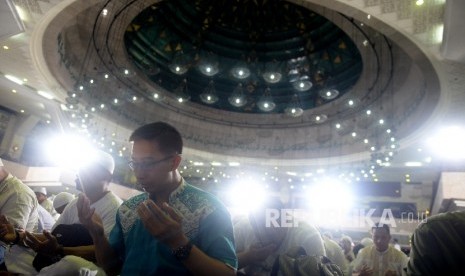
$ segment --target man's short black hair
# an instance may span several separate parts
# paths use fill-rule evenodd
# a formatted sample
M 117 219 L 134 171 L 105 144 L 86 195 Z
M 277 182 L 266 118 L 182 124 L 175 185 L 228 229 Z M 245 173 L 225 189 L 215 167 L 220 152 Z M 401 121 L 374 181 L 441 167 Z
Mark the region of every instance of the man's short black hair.
M 161 151 L 164 153 L 171 154 L 175 153 L 178 154 L 182 154 L 183 144 L 182 138 L 179 132 L 172 126 L 166 123 L 162 122 L 156 122 L 144 125 L 136 129 L 131 135 L 129 139 L 131 141 L 143 140 L 156 141 L 158 144 L 160 152 Z
M 390 229 L 388 225 L 380 222 L 375 223 L 372 227 L 372 231 L 376 230 L 377 229 L 385 229 L 388 234 L 390 235 Z

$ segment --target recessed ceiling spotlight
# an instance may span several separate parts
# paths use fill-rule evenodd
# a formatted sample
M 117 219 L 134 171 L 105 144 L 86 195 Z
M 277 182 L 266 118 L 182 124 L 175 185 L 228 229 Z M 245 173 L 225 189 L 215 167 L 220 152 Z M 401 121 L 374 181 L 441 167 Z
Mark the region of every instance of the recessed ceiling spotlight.
M 304 76 L 300 78 L 301 79 L 294 82 L 293 83 L 293 87 L 298 91 L 303 92 L 309 90 L 313 85 L 311 81 L 310 80 L 309 81 L 307 76 Z
M 285 113 L 290 116 L 293 117 L 297 117 L 302 115 L 303 113 L 303 109 L 299 107 L 289 107 L 285 109 Z
M 319 124 L 324 122 L 328 119 L 327 115 L 323 114 L 318 115 L 314 116 L 314 121 Z
M 281 80 L 282 76 L 282 74 L 278 72 L 265 72 L 262 76 L 265 81 L 269 83 L 277 83 Z
M 330 89 L 326 90 L 320 90 L 319 93 L 320 97 L 326 100 L 330 100 L 334 99 L 339 95 L 339 91 L 335 89 Z
M 231 71 L 232 74 L 235 78 L 240 79 L 244 79 L 249 77 L 251 73 L 249 69 L 247 67 L 243 66 L 235 66 Z

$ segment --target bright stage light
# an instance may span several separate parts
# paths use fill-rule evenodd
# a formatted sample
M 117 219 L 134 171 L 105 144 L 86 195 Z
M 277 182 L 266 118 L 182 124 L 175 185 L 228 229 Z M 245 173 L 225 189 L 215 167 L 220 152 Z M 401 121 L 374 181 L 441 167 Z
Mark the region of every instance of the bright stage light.
M 96 151 L 88 141 L 82 137 L 73 135 L 63 135 L 49 139 L 45 145 L 49 160 L 55 164 L 60 167 L 71 169 L 76 169 L 84 165 L 92 160 L 96 158 Z
M 465 129 L 461 127 L 455 126 L 443 128 L 433 137 L 427 141 L 430 148 L 440 157 L 444 159 L 455 160 L 465 160 L 465 142 L 464 144 L 465 136 Z
M 263 203 L 266 196 L 266 190 L 264 186 L 254 181 L 247 181 L 233 184 L 231 188 L 227 194 L 227 198 L 228 204 L 232 209 L 239 214 L 246 214 L 259 208 Z
M 323 210 L 348 211 L 352 207 L 353 201 L 353 197 L 352 193 L 347 184 L 342 183 L 338 180 L 334 179 L 328 179 L 324 179 L 317 184 L 311 187 L 309 187 L 307 195 L 308 205 L 312 210 Z

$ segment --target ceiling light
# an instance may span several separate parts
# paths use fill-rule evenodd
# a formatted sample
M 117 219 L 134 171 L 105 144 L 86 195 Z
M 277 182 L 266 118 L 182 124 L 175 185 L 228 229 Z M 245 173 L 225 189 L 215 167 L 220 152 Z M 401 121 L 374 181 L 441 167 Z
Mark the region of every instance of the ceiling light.
M 190 99 L 190 95 L 188 92 L 188 90 L 187 79 L 184 79 L 181 83 L 173 92 L 176 98 L 179 103 L 182 103 L 189 100 Z
M 271 93 L 269 88 L 266 88 L 263 95 L 258 102 L 258 108 L 263 111 L 267 112 L 271 111 L 275 108 L 276 104 L 273 101 L 273 97 L 272 99 Z
M 238 84 L 238 85 L 234 90 L 232 94 L 228 99 L 229 103 L 234 106 L 236 107 L 240 107 L 244 106 L 247 102 L 247 101 L 243 94 L 243 89 L 242 84 Z
M 414 3 L 418 6 L 420 6 L 424 4 L 424 0 L 418 0 Z
M 314 121 L 319 124 L 325 122 L 327 119 L 328 118 L 327 115 L 323 114 L 319 114 L 321 115 L 317 115 L 314 117 Z
M 290 116 L 293 117 L 297 117 L 302 115 L 303 113 L 303 109 L 299 107 L 289 107 L 285 109 L 285 113 Z
M 250 71 L 247 67 L 243 66 L 237 66 L 233 68 L 231 72 L 234 77 L 238 79 L 244 79 L 250 76 L 251 72 Z
M 218 101 L 218 96 L 216 95 L 216 91 L 214 86 L 214 82 L 212 81 L 210 81 L 210 82 L 202 94 L 200 94 L 200 97 L 202 101 L 208 104 L 212 104 Z
M 184 54 L 183 51 L 177 51 L 174 55 L 174 56 L 171 62 L 168 66 L 171 71 L 172 72 L 178 75 L 182 75 L 186 73 L 188 70 L 190 66 L 190 58 L 189 56 Z
M 410 161 L 412 162 L 406 162 L 405 165 L 407 167 L 421 167 L 423 165 L 422 162 Z
M 260 110 L 267 112 L 271 111 L 275 108 L 276 104 L 270 100 L 262 100 L 258 102 L 258 106 Z
M 313 85 L 308 76 L 304 75 L 305 76 L 302 76 L 297 80 L 293 82 L 293 86 L 296 90 L 301 92 L 309 90 Z
M 320 90 L 319 93 L 320 97 L 326 100 L 330 100 L 334 99 L 339 95 L 339 91 L 335 89 L 330 89 L 326 90 Z
M 384 120 L 382 119 L 380 119 L 379 122 L 380 125 L 383 125 L 384 124 Z
M 302 115 L 303 113 L 303 109 L 302 109 L 300 104 L 299 97 L 297 94 L 294 94 L 285 110 L 284 110 L 287 115 L 293 117 L 297 117 Z
M 281 72 L 280 65 L 277 61 L 271 61 L 273 62 L 269 62 L 265 65 L 265 69 L 263 74 L 262 75 L 263 79 L 268 83 L 273 83 L 271 84 L 277 83 L 281 80 L 282 76 Z
M 20 79 L 14 76 L 10 75 L 4 75 L 5 77 L 6 78 L 11 81 L 17 84 L 21 85 L 25 84 L 23 83 L 25 82 Z
M 12 89 L 12 93 L 16 93 L 18 92 L 14 89 Z
M 371 110 L 367 110 L 366 113 L 367 115 L 371 115 L 372 111 L 371 113 Z
M 342 128 L 341 127 L 341 124 L 339 123 L 338 123 L 334 126 L 338 129 Z
M 282 74 L 278 72 L 266 72 L 262 75 L 264 79 L 264 80 L 269 83 L 276 83 L 280 81 L 282 77 Z
M 237 166 L 240 166 L 240 163 L 238 162 L 229 162 L 229 166 L 233 167 Z
M 53 95 L 50 94 L 50 93 L 43 91 L 37 91 L 39 95 L 50 100 L 52 100 L 54 98 Z
M 216 55 L 210 52 L 206 53 L 201 54 L 200 60 L 197 67 L 198 67 L 199 71 L 206 76 L 212 76 L 216 75 L 219 71 L 219 66 L 218 59 Z
M 10 48 L 6 45 L 4 45 L 3 48 L 4 50 L 8 50 Z

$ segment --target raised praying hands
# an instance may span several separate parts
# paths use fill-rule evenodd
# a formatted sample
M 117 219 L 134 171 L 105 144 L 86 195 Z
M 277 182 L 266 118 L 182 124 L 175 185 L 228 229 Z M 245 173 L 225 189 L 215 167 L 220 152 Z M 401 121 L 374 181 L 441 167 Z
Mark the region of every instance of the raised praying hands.
M 45 230 L 43 232 L 45 239 L 43 240 L 38 239 L 36 236 L 28 232 L 26 232 L 26 237 L 25 242 L 27 246 L 28 246 L 35 251 L 44 254 L 52 256 L 56 254 L 57 254 L 58 251 L 60 246 L 55 236 L 54 236 L 49 232 Z
M 90 207 L 90 201 L 84 194 L 80 194 L 77 203 L 78 216 L 81 224 L 87 228 L 92 236 L 95 237 L 103 234 L 104 232 L 103 223 L 100 217 L 95 213 L 95 209 Z
M 137 209 L 140 218 L 145 228 L 156 238 L 161 242 L 173 249 L 188 243 L 187 237 L 183 234 L 182 225 L 183 217 L 174 209 L 166 203 L 162 204 L 161 208 L 156 205 L 152 200 L 147 200 L 140 204 Z

